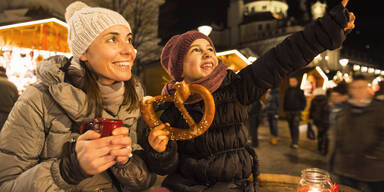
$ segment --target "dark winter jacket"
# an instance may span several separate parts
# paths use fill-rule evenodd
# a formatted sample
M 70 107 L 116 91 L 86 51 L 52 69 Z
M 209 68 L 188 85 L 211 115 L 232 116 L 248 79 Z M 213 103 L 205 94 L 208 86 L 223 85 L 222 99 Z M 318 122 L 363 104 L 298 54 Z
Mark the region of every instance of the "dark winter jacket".
M 252 103 L 249 107 L 248 115 L 251 116 L 259 116 L 263 107 L 262 103 L 258 100 L 259 101 L 255 101 L 253 104 Z
M 336 142 L 332 161 L 331 162 L 331 166 L 336 174 L 355 179 L 359 181 L 374 182 L 384 182 L 384 124 L 383 120 L 384 108 L 384 102 L 374 99 L 367 107 L 357 107 L 350 103 L 346 103 L 343 109 L 338 114 L 335 125 L 336 135 Z
M 312 119 L 315 125 L 322 128 L 327 128 L 329 127 L 330 119 L 330 111 L 328 103 L 328 99 L 326 95 L 318 95 L 314 97 L 311 102 L 309 112 L 309 118 Z
M 268 96 L 267 94 L 266 101 L 266 105 L 264 111 L 269 114 L 279 114 L 281 105 L 281 101 L 280 92 L 278 88 L 274 88 L 273 90 L 272 88 Z
M 285 112 L 296 111 L 302 111 L 305 109 L 306 105 L 306 99 L 303 90 L 302 90 L 298 87 L 290 87 L 285 91 L 284 102 L 284 110 Z
M 248 119 L 248 106 L 261 97 L 267 89 L 277 84 L 291 72 L 307 64 L 317 55 L 327 49 L 334 49 L 340 47 L 345 37 L 343 29 L 347 21 L 343 7 L 338 6 L 331 14 L 309 25 L 302 31 L 291 36 L 253 63 L 236 74 L 230 71 L 219 88 L 213 94 L 216 108 L 215 117 L 212 124 L 206 133 L 193 139 L 184 141 L 169 141 L 167 150 L 161 153 L 156 153 L 147 143 L 145 146 L 149 152 L 147 158 L 150 169 L 160 174 L 168 175 L 163 184 L 165 186 L 176 192 L 185 191 L 251 191 L 252 184 L 247 181 L 253 170 L 255 179 L 257 175 L 257 162 L 253 150 L 246 147 L 248 137 L 246 128 L 242 123 Z M 173 104 L 166 104 L 167 106 L 161 117 L 162 122 L 169 122 L 173 127 L 186 128 L 187 124 Z M 185 106 L 196 122 L 200 122 L 203 112 L 203 102 L 192 104 Z
M 16 103 L 11 112 L 8 119 L 0 133 L 0 191 L 13 192 L 27 192 L 76 191 L 104 191 L 113 192 L 118 190 L 113 186 L 110 174 L 106 171 L 81 180 L 77 180 L 78 184 L 68 183 L 64 178 L 62 173 L 76 175 L 71 171 L 79 172 L 73 166 L 65 167 L 61 166 L 68 156 L 76 155 L 73 142 L 77 140 L 81 123 L 95 117 L 94 112 L 88 113 L 88 102 L 86 93 L 65 80 L 66 74 L 62 69 L 64 65 L 68 63 L 68 59 L 63 56 L 55 56 L 39 64 L 38 73 L 41 83 L 28 87 Z M 155 176 L 149 172 L 145 163 L 141 157 L 142 150 L 136 143 L 136 132 L 137 120 L 140 116 L 140 110 L 127 111 L 128 106 L 122 105 L 114 117 L 104 109 L 101 116 L 105 118 L 114 118 L 121 119 L 126 127 L 130 128 L 130 135 L 133 141 L 133 156 L 125 165 L 114 165 L 109 169 L 114 176 L 124 187 L 128 191 L 140 191 L 150 187 L 154 180 Z M 143 89 L 138 83 L 135 87 L 139 98 L 143 98 Z
M 16 85 L 9 81 L 5 75 L 1 75 L 2 72 L 0 72 L 0 95 L 1 93 L 0 100 L 0 112 L 5 113 L 9 113 L 11 110 L 14 104 L 17 100 L 19 96 L 18 93 L 18 91 Z
M 17 100 L 19 96 L 18 91 L 16 85 L 9 81 L 7 78 L 6 74 L 2 72 L 0 72 L 0 130 L 1 130 L 8 117 L 9 114 L 14 104 Z

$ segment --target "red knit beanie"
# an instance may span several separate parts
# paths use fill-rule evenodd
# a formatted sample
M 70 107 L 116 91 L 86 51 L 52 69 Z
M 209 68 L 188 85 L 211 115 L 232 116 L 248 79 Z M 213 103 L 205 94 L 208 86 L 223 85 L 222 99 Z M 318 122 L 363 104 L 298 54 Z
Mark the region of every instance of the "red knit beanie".
M 182 81 L 183 66 L 184 58 L 189 48 L 193 41 L 197 39 L 206 39 L 214 49 L 213 41 L 207 36 L 200 32 L 195 30 L 191 30 L 186 32 L 182 34 L 173 36 L 166 44 L 163 49 L 160 57 L 160 61 L 162 66 L 173 79 L 177 81 Z

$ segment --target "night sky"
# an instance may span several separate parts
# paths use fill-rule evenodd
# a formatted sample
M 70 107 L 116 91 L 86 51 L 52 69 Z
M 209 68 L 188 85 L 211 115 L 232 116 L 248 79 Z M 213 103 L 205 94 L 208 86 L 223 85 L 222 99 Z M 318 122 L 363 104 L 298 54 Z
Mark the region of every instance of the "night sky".
M 344 47 L 362 52 L 374 57 L 380 61 L 381 65 L 384 65 L 384 26 L 382 28 L 384 16 L 383 8 L 372 1 L 356 0 L 350 0 L 347 6 L 348 10 L 354 13 L 356 17 L 355 23 L 356 27 L 347 37 L 346 41 L 344 43 Z M 289 15 L 297 18 L 301 18 L 301 14 L 298 5 L 301 0 L 287 0 L 289 7 L 288 13 Z M 336 5 L 336 4 L 342 0 L 321 0 L 322 2 L 326 1 L 329 9 Z M 306 4 L 308 10 L 310 5 L 318 0 L 307 0 Z
M 382 6 L 379 6 L 376 1 L 350 0 L 348 4 L 347 8 L 356 15 L 356 19 L 355 23 L 356 27 L 348 37 L 343 46 L 348 46 L 361 51 L 366 52 L 380 58 L 382 67 L 384 64 L 384 29 L 383 24 L 384 14 Z
M 205 24 L 209 25 L 214 23 L 220 26 L 226 25 L 226 11 L 229 4 L 229 0 L 197 0 L 191 1 L 167 0 L 168 10 L 160 14 L 161 18 L 160 19 L 159 33 L 163 41 L 163 43 L 174 34 L 182 33 L 187 30 L 193 29 L 200 25 Z M 350 0 L 347 8 L 356 14 L 356 28 L 348 35 L 347 39 L 344 43 L 344 47 L 366 53 L 382 61 L 380 65 L 384 65 L 384 25 L 384 11 L 381 5 L 377 3 L 381 1 L 359 0 Z M 288 14 L 297 18 L 301 18 L 299 7 L 299 3 L 303 0 L 287 0 L 289 7 Z M 328 9 L 332 7 L 341 0 L 320 0 L 328 3 Z M 307 0 L 306 2 L 308 10 L 310 4 L 318 0 Z

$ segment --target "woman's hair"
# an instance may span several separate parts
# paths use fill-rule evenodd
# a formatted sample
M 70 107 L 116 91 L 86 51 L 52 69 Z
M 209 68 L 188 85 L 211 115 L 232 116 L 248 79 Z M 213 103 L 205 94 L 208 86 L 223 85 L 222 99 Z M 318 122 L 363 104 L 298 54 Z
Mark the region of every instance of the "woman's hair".
M 84 80 L 84 89 L 87 94 L 88 100 L 88 113 L 89 113 L 93 110 L 95 110 L 95 114 L 96 116 L 100 116 L 102 112 L 103 108 L 103 101 L 101 93 L 98 85 L 97 84 L 97 75 L 86 66 L 85 62 L 80 60 L 80 62 L 81 66 L 85 69 Z M 136 92 L 135 86 L 136 88 L 137 81 L 136 77 L 132 75 L 131 79 L 127 81 L 124 82 L 125 91 L 124 92 L 124 97 L 122 105 L 128 105 L 128 107 L 127 111 L 132 111 L 138 108 L 139 106 L 139 98 Z

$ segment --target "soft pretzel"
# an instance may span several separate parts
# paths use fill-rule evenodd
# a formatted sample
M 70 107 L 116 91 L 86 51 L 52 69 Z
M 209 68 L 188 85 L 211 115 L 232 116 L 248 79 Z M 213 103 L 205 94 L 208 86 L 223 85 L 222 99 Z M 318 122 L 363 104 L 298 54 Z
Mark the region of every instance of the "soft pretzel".
M 154 97 L 148 96 L 144 97 L 140 102 L 141 112 L 143 119 L 151 129 L 164 123 L 156 116 L 153 106 L 153 102 L 157 103 L 166 102 L 174 102 L 179 111 L 181 112 L 183 117 L 186 121 L 190 128 L 188 129 L 183 129 L 167 126 L 163 129 L 171 132 L 169 136 L 170 140 L 187 140 L 202 135 L 206 131 L 207 131 L 213 120 L 215 113 L 215 106 L 213 98 L 211 94 L 204 86 L 198 84 L 194 84 L 188 85 L 183 81 L 181 82 L 177 82 L 174 86 L 176 90 L 175 95 L 155 96 Z M 203 116 L 200 122 L 197 125 L 184 106 L 184 103 L 192 93 L 197 94 L 201 96 L 204 102 L 205 107 Z

